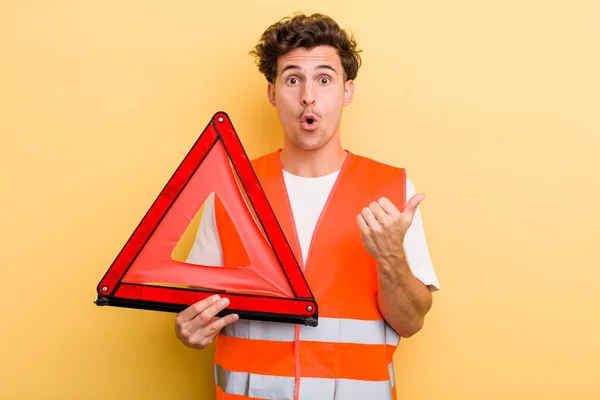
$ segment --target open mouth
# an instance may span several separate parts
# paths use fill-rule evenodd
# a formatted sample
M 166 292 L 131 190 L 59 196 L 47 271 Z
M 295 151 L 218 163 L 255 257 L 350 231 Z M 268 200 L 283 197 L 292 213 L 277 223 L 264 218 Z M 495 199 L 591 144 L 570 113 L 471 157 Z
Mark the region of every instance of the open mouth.
M 307 130 L 314 130 L 318 124 L 318 120 L 315 116 L 311 114 L 307 114 L 302 117 L 301 120 L 302 127 Z

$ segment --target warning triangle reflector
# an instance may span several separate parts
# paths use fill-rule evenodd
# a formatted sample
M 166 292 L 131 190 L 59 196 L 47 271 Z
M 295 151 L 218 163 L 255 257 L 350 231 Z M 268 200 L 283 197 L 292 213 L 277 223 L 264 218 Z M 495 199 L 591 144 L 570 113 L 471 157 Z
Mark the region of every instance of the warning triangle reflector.
M 227 114 L 219 111 L 213 117 L 136 228 L 97 286 L 98 299 L 94 302 L 100 306 L 112 306 L 172 312 L 179 312 L 193 304 L 215 294 L 228 297 L 230 305 L 218 315 L 237 313 L 240 318 L 292 323 L 317 326 L 318 318 L 317 304 L 300 267 L 254 171 L 250 161 Z M 205 265 L 173 259 L 174 250 L 194 217 L 211 194 L 219 201 L 214 203 L 229 215 L 228 224 L 237 232 L 232 242 L 245 250 L 244 265 Z M 229 245 L 225 234 L 220 238 L 222 245 Z

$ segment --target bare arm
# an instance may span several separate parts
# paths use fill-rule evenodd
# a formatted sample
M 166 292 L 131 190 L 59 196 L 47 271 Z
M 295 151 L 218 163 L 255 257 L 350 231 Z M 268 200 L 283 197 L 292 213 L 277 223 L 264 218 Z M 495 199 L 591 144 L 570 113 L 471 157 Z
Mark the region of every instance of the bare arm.
M 403 244 L 406 233 L 411 224 L 416 210 L 420 202 L 425 198 L 423 194 L 412 196 L 402 214 L 387 198 L 382 198 L 363 209 L 357 220 L 360 229 L 362 242 L 367 250 L 376 260 L 378 276 L 378 301 L 381 313 L 390 326 L 402 337 L 410 337 L 419 331 L 424 323 L 425 316 L 432 306 L 432 297 L 430 289 L 413 275 L 406 259 Z
M 378 302 L 382 314 L 390 326 L 403 337 L 410 337 L 419 331 L 423 326 L 425 317 L 432 304 L 432 295 L 430 290 L 412 274 L 403 253 L 391 264 L 382 261 L 377 263 L 379 281 Z

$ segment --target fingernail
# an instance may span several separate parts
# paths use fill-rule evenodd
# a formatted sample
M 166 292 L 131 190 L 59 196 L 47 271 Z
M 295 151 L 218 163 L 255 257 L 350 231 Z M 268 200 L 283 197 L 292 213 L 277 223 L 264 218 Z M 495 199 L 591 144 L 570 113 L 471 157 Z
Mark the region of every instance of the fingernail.
M 229 299 L 225 298 L 221 300 L 222 305 L 226 306 L 229 305 Z

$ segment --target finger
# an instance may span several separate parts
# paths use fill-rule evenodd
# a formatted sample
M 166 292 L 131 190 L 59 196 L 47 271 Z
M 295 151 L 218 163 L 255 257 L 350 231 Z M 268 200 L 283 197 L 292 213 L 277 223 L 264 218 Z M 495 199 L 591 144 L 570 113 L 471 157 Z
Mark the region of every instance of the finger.
M 425 195 L 423 194 L 417 194 L 413 196 L 412 196 L 408 203 L 407 204 L 403 213 L 405 215 L 411 219 L 412 220 L 417 208 L 421 202 L 425 197 Z
M 360 232 L 364 235 L 367 235 L 369 232 L 369 228 L 362 215 L 358 215 L 357 217 L 357 221 L 359 228 Z
M 376 218 L 373 212 L 370 208 L 366 207 L 361 211 L 361 215 L 368 226 L 369 227 L 374 227 L 378 225 Z
M 194 318 L 193 320 L 189 321 L 187 327 L 190 332 L 193 332 L 200 329 L 206 324 L 221 311 L 229 305 L 229 299 L 225 298 L 221 298 L 221 299 L 212 305 L 208 307 Z
M 221 331 L 224 327 L 233 323 L 239 319 L 238 314 L 230 314 L 220 318 L 219 318 L 202 329 L 203 333 L 207 336 L 213 337 Z
M 369 206 L 369 208 L 372 212 L 376 219 L 380 222 L 385 222 L 389 217 L 383 208 L 376 202 L 372 202 Z
M 185 323 L 192 320 L 199 314 L 205 310 L 208 307 L 214 304 L 221 297 L 218 295 L 213 295 L 190 306 L 184 310 L 179 313 L 177 317 L 180 323 Z
M 378 203 L 383 210 L 389 215 L 394 218 L 399 216 L 401 214 L 400 212 L 394 204 L 388 199 L 384 197 L 383 197 L 378 200 Z

